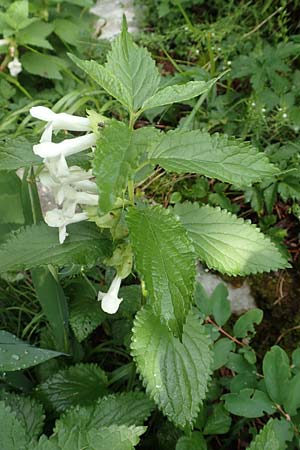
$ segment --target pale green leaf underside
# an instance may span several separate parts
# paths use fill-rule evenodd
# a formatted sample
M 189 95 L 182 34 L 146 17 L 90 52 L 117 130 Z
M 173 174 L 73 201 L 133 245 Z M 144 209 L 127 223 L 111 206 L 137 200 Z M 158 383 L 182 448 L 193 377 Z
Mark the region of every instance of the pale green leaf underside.
M 259 433 L 254 440 L 253 440 L 248 448 L 248 450 L 281 450 L 280 442 L 279 442 L 273 429 L 273 419 L 270 419 L 268 422 Z
M 86 223 L 70 225 L 68 228 L 70 235 L 63 245 L 59 243 L 57 229 L 48 227 L 45 223 L 40 224 L 29 226 L 25 228 L 19 229 L 16 233 L 12 233 L 10 238 L 0 247 L 0 272 L 15 270 L 21 270 L 49 264 L 60 266 L 68 264 L 82 264 L 80 265 L 95 263 L 110 255 L 111 249 L 111 242 L 92 224 Z
M 201 81 L 191 81 L 181 85 L 177 84 L 176 85 L 168 86 L 156 92 L 153 96 L 149 98 L 143 103 L 142 108 L 143 111 L 154 108 L 170 104 L 183 102 L 193 98 L 202 94 L 208 92 L 215 82 L 215 80 L 210 80 L 209 82 Z
M 186 203 L 176 205 L 173 212 L 178 215 L 193 242 L 197 254 L 209 267 L 230 275 L 246 275 L 252 273 L 257 273 L 289 267 L 288 263 L 268 237 L 264 236 L 257 227 L 242 219 L 237 217 L 226 211 L 208 206 L 199 207 L 196 203 Z
M 200 405 L 205 397 L 207 388 L 211 373 L 212 353 L 210 346 L 210 342 L 198 317 L 192 311 L 188 315 L 183 330 L 181 343 L 160 321 L 158 317 L 153 314 L 152 309 L 148 306 L 138 312 L 134 324 L 132 346 L 132 354 L 145 384 L 148 393 L 165 415 L 177 426 L 182 427 L 192 424 L 198 413 Z
M 136 111 L 142 106 L 143 102 L 155 93 L 160 83 L 160 75 L 150 54 L 147 49 L 138 47 L 133 41 L 131 36 L 127 31 L 125 23 L 123 23 L 122 32 L 113 42 L 111 50 L 107 56 L 107 62 L 105 66 L 120 82 L 126 90 L 131 100 L 130 111 Z
M 130 232 L 130 237 L 136 259 L 137 269 L 145 282 L 150 302 L 155 312 L 172 330 L 180 333 L 181 328 L 191 304 L 191 298 L 193 293 L 195 280 L 195 258 L 191 244 L 183 227 L 173 214 L 160 207 L 160 206 L 144 208 L 132 208 L 127 215 L 127 221 Z
M 34 366 L 43 362 L 61 355 L 61 353 L 50 350 L 38 348 L 28 344 L 7 331 L 1 330 L 0 333 L 0 353 L 1 357 L 0 362 L 0 371 L 14 371 Z
M 94 156 L 93 166 L 93 170 L 99 190 L 99 206 L 102 213 L 104 214 L 110 211 L 113 207 L 117 197 L 121 196 L 127 185 L 128 178 L 133 168 L 136 163 L 138 150 L 134 143 L 134 132 L 127 127 L 122 122 L 112 121 L 111 124 L 106 126 L 100 136 L 97 145 Z
M 73 55 L 69 54 L 68 55 L 74 63 L 86 73 L 98 84 L 109 94 L 120 102 L 124 106 L 130 110 L 132 102 L 129 92 L 125 89 L 123 85 L 114 74 L 109 71 L 109 69 L 102 66 L 95 61 L 87 61 L 81 60 Z
M 250 185 L 251 183 L 260 181 L 266 177 L 272 176 L 277 173 L 277 169 L 271 164 L 263 152 L 259 152 L 253 147 L 249 143 L 223 135 L 216 134 L 212 135 L 198 130 L 194 131 L 177 131 L 169 132 L 163 135 L 157 145 L 149 155 L 151 161 L 169 171 L 181 173 L 195 172 L 212 178 L 242 186 Z
M 28 435 L 26 435 L 25 429 L 22 424 L 17 418 L 16 413 L 12 411 L 10 407 L 6 406 L 4 401 L 0 401 L 0 448 L 4 450 L 15 450 L 25 448 L 29 441 Z

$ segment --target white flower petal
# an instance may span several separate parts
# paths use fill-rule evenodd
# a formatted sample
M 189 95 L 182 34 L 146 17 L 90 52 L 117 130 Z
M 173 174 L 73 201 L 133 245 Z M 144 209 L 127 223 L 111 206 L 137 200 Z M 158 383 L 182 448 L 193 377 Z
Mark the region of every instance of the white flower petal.
M 29 111 L 32 117 L 36 118 L 43 121 L 49 122 L 54 120 L 56 115 L 50 108 L 43 106 L 37 106 L 36 107 L 32 107 Z
M 10 72 L 10 75 L 14 77 L 18 77 L 17 76 L 22 70 L 22 65 L 18 58 L 16 57 L 14 57 L 14 59 L 8 63 L 8 68 Z
M 91 133 L 86 135 L 75 138 L 63 140 L 63 141 L 59 143 L 47 142 L 43 142 L 39 144 L 33 146 L 33 150 L 35 154 L 43 158 L 52 158 L 62 154 L 66 157 L 80 152 L 89 148 L 96 144 L 96 135 L 93 133 Z
M 40 140 L 40 143 L 51 142 L 52 140 L 52 135 L 53 129 L 52 122 L 49 122 L 44 129 L 43 133 Z
M 34 117 L 43 121 L 52 122 L 53 128 L 55 130 L 83 131 L 91 131 L 91 124 L 89 119 L 85 117 L 82 117 L 65 113 L 55 113 L 49 108 L 42 106 L 30 108 L 30 114 Z
M 101 301 L 101 307 L 103 311 L 109 314 L 115 314 L 118 310 L 120 305 L 123 300 L 123 298 L 118 298 L 118 295 L 122 279 L 122 278 L 117 275 L 116 275 L 112 282 L 110 287 L 107 293 L 103 294 L 105 293 L 99 292 L 98 295 L 98 301 Z
M 63 243 L 68 235 L 67 231 L 66 230 L 66 225 L 62 225 L 64 226 L 59 227 L 59 240 L 60 244 L 64 244 Z

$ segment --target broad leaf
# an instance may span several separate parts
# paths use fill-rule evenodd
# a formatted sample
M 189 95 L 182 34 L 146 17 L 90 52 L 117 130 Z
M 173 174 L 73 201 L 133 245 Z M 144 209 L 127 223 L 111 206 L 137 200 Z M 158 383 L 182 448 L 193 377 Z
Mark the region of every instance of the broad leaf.
M 233 332 L 234 337 L 242 338 L 246 337 L 249 333 L 251 335 L 255 334 L 255 329 L 254 324 L 260 324 L 263 318 L 263 311 L 258 308 L 254 308 L 248 311 L 239 318 L 234 325 Z
M 0 333 L 0 371 L 13 371 L 27 368 L 38 364 L 61 355 L 62 354 L 54 351 L 34 347 L 19 339 L 9 332 L 1 330 Z
M 197 431 L 198 432 L 194 432 L 189 436 L 182 436 L 178 441 L 176 445 L 176 450 L 207 450 L 207 446 L 206 442 L 201 433 Z
M 263 364 L 263 369 L 264 379 L 267 391 L 271 399 L 282 406 L 288 394 L 288 381 L 291 375 L 290 367 L 289 358 L 285 351 L 278 346 L 273 346 L 270 351 L 266 353 L 264 357 Z
M 223 395 L 222 399 L 225 400 L 225 407 L 229 412 L 238 416 L 241 416 L 249 418 L 255 418 L 263 416 L 266 414 L 273 414 L 277 411 L 274 405 L 267 395 L 262 391 L 254 389 L 249 389 L 247 388 L 242 390 L 238 393 L 232 393 Z
M 109 94 L 118 100 L 125 107 L 130 110 L 131 106 L 131 100 L 130 95 L 123 85 L 115 75 L 106 68 L 102 66 L 95 61 L 85 61 L 81 60 L 73 55 L 68 54 L 71 60 L 81 69 L 87 74 Z
M 228 433 L 231 425 L 232 420 L 230 416 L 224 407 L 222 403 L 218 403 L 213 405 L 212 413 L 208 417 L 202 434 L 211 435 L 220 434 L 224 434 Z
M 150 307 L 146 307 L 137 313 L 133 329 L 132 354 L 145 384 L 148 393 L 162 411 L 175 425 L 183 428 L 187 425 L 191 425 L 195 419 L 206 393 L 211 372 L 212 354 L 210 346 L 210 341 L 200 320 L 194 313 L 190 312 L 183 327 L 182 339 L 180 342 L 160 321 L 158 317 L 154 315 Z
M 134 143 L 134 132 L 121 122 L 113 121 L 104 128 L 98 140 L 94 156 L 93 167 L 94 172 L 99 191 L 99 206 L 102 213 L 104 214 L 110 211 L 113 207 L 117 197 L 122 195 L 122 192 L 126 189 L 128 178 L 137 162 L 138 150 Z
M 233 341 L 227 338 L 221 338 L 215 343 L 213 348 L 214 354 L 213 370 L 217 370 L 223 366 L 225 366 L 228 361 L 229 355 L 231 351 L 234 351 L 235 347 L 235 345 Z
M 113 425 L 109 427 L 104 427 L 100 429 L 92 429 L 87 433 L 88 447 L 91 450 L 105 450 L 109 449 L 118 450 L 130 450 L 134 449 L 136 445 L 140 442 L 140 436 L 146 431 L 146 427 L 139 427 L 131 426 L 131 427 Z M 63 446 L 61 447 L 65 450 L 74 450 L 74 448 L 70 448 Z
M 183 323 L 190 308 L 192 295 L 194 290 L 195 276 L 195 261 L 192 247 L 184 229 L 172 213 L 158 206 L 145 208 L 133 208 L 128 212 L 127 220 L 130 232 L 130 237 L 136 259 L 136 265 L 139 272 L 145 282 L 149 297 L 149 301 L 155 313 L 174 331 L 180 332 Z
M 252 273 L 257 273 L 289 267 L 288 263 L 268 237 L 264 236 L 257 227 L 242 219 L 237 217 L 226 211 L 208 206 L 199 207 L 196 203 L 186 203 L 182 204 L 177 204 L 174 209 L 174 213 L 178 215 L 181 221 L 187 230 L 198 255 L 209 267 L 230 275 L 246 275 Z
M 21 62 L 25 70 L 32 74 L 40 76 L 49 79 L 56 79 L 60 80 L 63 78 L 60 72 L 67 68 L 67 64 L 65 60 L 56 56 L 46 54 L 34 53 L 26 52 L 21 58 Z
M 4 404 L 6 403 L 0 400 L 0 421 L 1 425 L 0 430 L 0 448 L 4 450 L 9 450 L 26 449 L 29 439 L 25 429 L 22 424 L 17 418 L 16 413 L 11 410 L 12 409 Z
M 223 135 L 216 134 L 212 135 L 206 132 L 198 131 L 185 131 L 175 130 L 167 133 L 162 136 L 157 146 L 150 154 L 150 159 L 153 163 L 158 164 L 166 170 L 178 173 L 195 172 L 209 177 L 214 178 L 241 186 L 247 186 L 254 182 L 262 181 L 265 177 L 270 177 L 277 173 L 277 169 L 268 160 L 263 152 L 259 152 L 253 147 L 249 143 Z
M 228 299 L 228 290 L 226 286 L 221 282 L 214 290 L 210 297 L 209 301 L 211 302 L 212 308 L 212 313 L 217 324 L 222 327 L 229 319 L 231 315 L 231 303 Z
M 19 226 L 24 224 L 24 218 L 22 202 L 22 197 L 21 188 L 22 184 L 18 176 L 14 173 L 7 173 L 1 172 L 0 183 L 0 225 L 14 224 Z
M 58 235 L 58 231 L 43 224 L 34 225 L 23 228 L 12 234 L 8 240 L 0 248 L 0 272 L 15 270 L 20 270 L 45 265 L 52 264 L 56 266 L 62 266 L 68 264 L 78 264 L 82 265 L 95 263 L 109 256 L 111 251 L 111 243 L 108 239 L 105 234 L 101 234 L 93 224 L 86 223 L 70 225 L 69 228 L 70 235 L 64 244 L 59 244 Z
M 9 171 L 16 170 L 20 168 L 28 168 L 33 164 L 37 165 L 41 164 L 41 158 L 35 155 L 32 150 L 32 143 L 23 137 L 19 137 L 12 139 L 7 137 L 5 140 L 1 140 L 0 145 L 0 171 Z
M 31 438 L 35 437 L 36 439 L 41 433 L 43 428 L 44 422 L 44 411 L 42 405 L 32 398 L 22 395 L 18 395 L 14 393 L 6 392 L 2 392 L 0 395 L 0 399 L 5 402 L 5 406 L 9 406 L 16 415 L 16 417 L 20 422 L 23 427 L 26 431 L 27 435 Z
M 46 38 L 53 30 L 53 25 L 42 21 L 36 21 L 17 33 L 17 43 L 24 45 L 31 45 L 43 48 L 49 49 L 53 49 L 52 45 L 49 42 Z
M 160 81 L 160 75 L 150 54 L 147 49 L 137 47 L 127 29 L 126 19 L 123 19 L 122 30 L 121 34 L 114 40 L 111 51 L 108 53 L 106 67 L 122 84 L 128 93 L 131 100 L 130 111 L 136 112 L 148 98 L 154 94 L 158 88 Z
M 37 387 L 37 397 L 41 399 L 47 406 L 59 412 L 61 412 L 69 408 L 70 406 L 81 405 L 85 406 L 93 403 L 98 397 L 106 394 L 108 381 L 105 373 L 100 367 L 95 364 L 79 364 L 59 371 Z
M 259 433 L 254 440 L 253 440 L 247 450 L 282 450 L 282 448 L 278 439 L 277 438 L 275 433 L 273 429 L 274 420 L 271 418 L 268 422 Z
M 289 384 L 285 385 L 285 390 L 286 396 L 283 403 L 285 411 L 292 416 L 297 414 L 297 411 L 300 407 L 300 373 L 298 373 L 287 383 Z
M 215 82 L 215 80 L 211 80 L 207 82 L 203 81 L 191 81 L 181 85 L 177 85 L 168 86 L 162 89 L 161 89 L 152 96 L 145 101 L 142 106 L 142 111 L 170 104 L 183 102 L 193 98 L 202 94 L 208 92 Z

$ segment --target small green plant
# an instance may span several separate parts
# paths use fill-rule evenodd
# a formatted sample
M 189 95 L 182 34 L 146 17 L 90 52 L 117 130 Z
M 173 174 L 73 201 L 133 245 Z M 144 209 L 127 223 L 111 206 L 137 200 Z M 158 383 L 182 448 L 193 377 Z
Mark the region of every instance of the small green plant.
M 0 407 L 1 422 L 0 443 L 4 449 L 67 450 L 76 448 L 129 450 L 138 445 L 143 448 L 206 449 L 213 448 L 215 435 L 225 435 L 223 449 L 232 449 L 232 440 L 243 434 L 253 440 L 249 449 L 271 448 L 280 450 L 299 442 L 299 388 L 298 351 L 293 352 L 293 367 L 284 351 L 276 345 L 264 356 L 262 372 L 256 365 L 256 354 L 250 344 L 257 324 L 262 321 L 262 310 L 255 309 L 240 317 L 232 327 L 228 323 L 231 313 L 226 288 L 219 286 L 209 298 L 196 280 L 196 263 L 199 258 L 210 268 L 229 275 L 244 275 L 290 267 L 289 263 L 277 246 L 254 225 L 218 207 L 189 202 L 179 203 L 167 209 L 146 198 L 143 188 L 156 166 L 175 174 L 194 173 L 243 187 L 276 175 L 279 171 L 264 154 L 249 143 L 226 135 L 181 127 L 163 133 L 153 126 L 135 128 L 138 119 L 151 109 L 182 102 L 207 94 L 219 80 L 195 81 L 163 87 L 160 73 L 147 50 L 136 45 L 129 34 L 124 18 L 121 34 L 113 43 L 104 65 L 69 55 L 73 62 L 120 104 L 128 116 L 123 121 L 89 110 L 86 118 L 55 112 L 43 106 L 36 106 L 31 109 L 32 116 L 46 123 L 39 143 L 32 144 L 23 138 L 4 141 L 1 153 L 1 170 L 7 172 L 7 181 L 2 190 L 7 210 L 3 225 L 5 237 L 0 248 L 0 273 L 30 270 L 32 283 L 48 325 L 41 334 L 41 348 L 30 345 L 4 330 L 0 337 L 0 368 L 4 385 Z M 46 213 L 44 223 L 37 195 L 36 179 L 52 191 L 57 207 Z M 44 407 L 50 420 L 56 419 L 53 434 L 42 435 Z M 25 369 L 35 365 L 38 381 L 34 389 L 28 387 Z M 86 343 L 100 324 L 104 333 L 94 349 L 90 350 Z M 273 415 L 258 434 L 249 419 Z M 9 392 L 9 386 L 31 391 L 33 399 Z M 148 424 L 161 430 L 148 436 L 145 422 L 156 408 Z M 104 354 L 120 355 L 124 363 L 99 357 Z M 170 442 L 163 447 L 161 434 L 169 428 Z M 15 177 L 14 170 L 25 168 L 22 182 Z M 18 217 L 13 201 L 22 204 L 23 212 Z

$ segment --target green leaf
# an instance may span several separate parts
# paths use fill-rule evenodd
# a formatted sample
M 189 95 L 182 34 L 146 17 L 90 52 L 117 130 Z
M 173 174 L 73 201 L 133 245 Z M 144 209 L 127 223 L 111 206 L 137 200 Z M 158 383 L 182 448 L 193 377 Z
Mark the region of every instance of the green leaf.
M 276 436 L 275 431 L 274 433 L 273 426 L 274 420 L 270 419 L 268 422 L 259 433 L 254 440 L 253 440 L 247 450 L 282 450 L 282 448 L 279 441 Z
M 248 334 L 255 334 L 255 329 L 254 324 L 260 324 L 263 318 L 263 312 L 262 310 L 257 308 L 253 308 L 241 316 L 236 322 L 233 329 L 233 334 L 235 337 L 242 338 L 247 337 Z
M 215 80 L 211 80 L 207 82 L 203 81 L 191 81 L 181 85 L 177 84 L 165 87 L 166 88 L 161 89 L 152 96 L 145 101 L 142 106 L 142 111 L 153 108 L 175 103 L 181 103 L 191 99 L 209 91 L 215 82 Z
M 51 264 L 58 266 L 62 266 L 68 264 L 78 264 L 82 265 L 95 263 L 111 255 L 111 243 L 105 235 L 100 233 L 94 224 L 87 223 L 70 225 L 69 228 L 70 235 L 63 245 L 59 244 L 58 233 L 56 229 L 48 227 L 46 224 L 41 224 L 29 226 L 20 229 L 11 235 L 9 239 L 0 247 L 0 273 L 13 270 L 19 270 Z
M 79 405 L 88 405 L 93 403 L 98 397 L 106 394 L 108 381 L 105 373 L 100 367 L 95 364 L 77 364 L 66 369 L 60 370 L 37 387 L 36 392 L 38 398 L 42 401 L 50 408 L 58 412 L 62 412 L 72 406 Z
M 228 320 L 231 315 L 231 303 L 228 299 L 228 290 L 226 286 L 221 282 L 214 290 L 210 297 L 210 301 L 212 305 L 212 313 L 215 319 L 217 324 L 222 327 Z
M 105 450 L 109 449 L 118 450 L 130 450 L 134 449 L 136 445 L 140 442 L 139 436 L 143 434 L 146 430 L 146 427 L 138 427 L 132 426 L 130 427 L 113 425 L 111 426 L 102 428 L 98 430 L 95 429 L 91 430 L 87 433 L 88 447 L 91 450 Z M 63 446 L 62 448 L 65 450 L 75 450 L 70 448 Z
M 30 272 L 35 290 L 43 311 L 48 321 L 54 337 L 55 343 L 55 349 L 59 351 L 68 352 L 69 350 L 69 338 L 68 315 L 68 304 L 63 290 L 59 282 L 54 277 L 50 270 L 46 267 L 37 267 Z
M 284 408 L 288 414 L 292 416 L 297 414 L 297 409 L 299 409 L 300 407 L 300 373 L 297 373 L 292 379 L 288 381 L 288 382 L 284 387 L 286 388 L 284 389 L 286 396 L 283 402 Z
M 12 334 L 4 330 L 0 330 L 0 371 L 13 371 L 23 369 L 34 366 L 43 362 L 61 355 L 61 353 L 50 350 L 43 349 L 31 346 L 25 342 L 22 341 Z
M 29 13 L 29 9 L 28 0 L 18 0 L 13 2 L 6 11 L 4 17 L 6 22 L 11 28 L 15 30 L 19 30 L 27 26 L 31 23 L 38 19 L 32 18 L 28 18 Z
M 70 20 L 62 19 L 56 19 L 51 23 L 54 27 L 54 33 L 64 42 L 66 42 L 74 46 L 76 46 L 78 42 L 81 32 L 81 30 L 79 26 L 78 28 L 78 24 L 74 23 Z
M 42 21 L 36 21 L 25 28 L 18 32 L 16 38 L 18 43 L 24 45 L 30 45 L 48 49 L 53 49 L 52 45 L 45 39 L 53 30 L 53 25 Z
M 283 405 L 288 393 L 288 381 L 291 375 L 289 360 L 288 356 L 284 350 L 278 346 L 273 346 L 270 351 L 266 353 L 264 357 L 263 364 L 263 369 L 264 379 L 267 391 L 271 399 L 278 404 Z
M 98 84 L 109 94 L 115 98 L 126 108 L 130 110 L 131 106 L 131 100 L 130 96 L 128 92 L 123 85 L 115 75 L 106 68 L 102 66 L 95 61 L 85 61 L 81 60 L 73 55 L 68 54 L 71 60 L 81 69 L 86 73 Z
M 135 112 L 140 109 L 143 103 L 157 91 L 160 81 L 160 75 L 150 54 L 147 49 L 137 47 L 127 29 L 126 19 L 123 19 L 122 30 L 121 34 L 115 39 L 112 45 L 111 51 L 108 53 L 106 67 L 122 84 L 124 88 L 128 93 L 130 100 L 130 110 Z
M 143 392 L 126 392 L 128 393 L 114 394 L 99 398 L 93 405 L 86 407 L 78 407 L 68 410 L 56 423 L 56 429 L 73 429 L 73 431 L 94 428 L 108 427 L 112 425 L 124 425 L 128 426 L 137 425 L 142 425 L 149 416 L 154 406 L 153 402 Z
M 25 70 L 31 74 L 40 76 L 45 78 L 61 80 L 62 78 L 61 71 L 67 68 L 67 64 L 65 60 L 56 56 L 43 54 L 26 52 L 21 58 L 21 62 Z
M 194 432 L 189 436 L 182 436 L 178 441 L 176 445 L 176 450 L 207 450 L 207 445 L 205 441 L 205 440 L 200 432 Z
M 240 416 L 250 418 L 255 418 L 263 416 L 266 414 L 273 414 L 276 412 L 276 408 L 267 395 L 262 391 L 254 389 L 249 389 L 247 388 L 242 390 L 238 393 L 232 393 L 223 395 L 222 398 L 225 402 L 225 408 L 231 413 Z
M 28 168 L 32 165 L 41 165 L 41 158 L 35 155 L 32 150 L 32 143 L 27 140 L 26 138 L 22 137 L 13 138 L 13 139 L 7 137 L 0 142 L 0 171 L 9 171 L 16 170 L 20 168 Z
M 20 395 L 13 393 L 4 391 L 0 395 L 0 399 L 5 402 L 5 406 L 9 406 L 16 415 L 17 419 L 25 430 L 27 435 L 31 438 L 37 438 L 41 433 L 43 428 L 45 416 L 44 415 L 44 411 L 42 405 L 32 398 L 28 396 Z
M 101 133 L 96 147 L 93 164 L 94 173 L 96 177 L 96 181 L 99 189 L 99 204 L 101 212 L 104 214 L 110 211 L 113 207 L 117 197 L 122 195 L 122 191 L 126 189 L 128 178 L 137 162 L 138 151 L 134 143 L 134 133 L 122 122 L 113 121 L 105 127 Z
M 6 173 L 2 172 L 0 180 L 0 225 L 9 224 L 18 224 L 19 226 L 24 224 L 24 218 L 22 202 L 21 193 L 21 188 L 22 184 L 18 176 L 14 173 Z
M 195 282 L 195 261 L 192 247 L 184 229 L 174 215 L 160 206 L 144 208 L 132 208 L 127 215 L 127 221 L 130 232 L 130 238 L 136 259 L 137 269 L 144 280 L 149 297 L 149 301 L 155 313 L 174 331 L 180 332 L 186 316 L 190 308 Z
M 264 271 L 276 270 L 282 268 L 291 267 L 270 239 L 262 234 L 259 229 L 249 222 L 237 217 L 226 211 L 206 205 L 202 207 L 195 203 L 185 203 L 183 204 L 177 204 L 174 209 L 174 213 L 179 216 L 181 221 L 187 230 L 190 238 L 193 242 L 197 254 L 209 267 L 230 275 L 246 275 L 252 273 L 260 273 Z
M 232 421 L 230 416 L 224 407 L 222 403 L 218 403 L 213 405 L 213 409 L 211 414 L 209 415 L 204 428 L 203 433 L 207 435 L 224 434 L 228 433 Z
M 224 366 L 225 366 L 228 361 L 229 355 L 229 353 L 235 349 L 235 345 L 233 341 L 227 338 L 221 338 L 215 343 L 213 348 L 214 352 L 214 357 L 213 370 L 216 370 Z
M 0 448 L 4 450 L 15 450 L 19 449 L 22 450 L 26 448 L 28 443 L 28 436 L 25 429 L 22 424 L 17 418 L 16 413 L 11 410 L 12 409 L 4 404 L 6 403 L 0 400 L 0 421 L 1 425 L 0 430 Z
M 214 135 L 199 130 L 193 131 L 185 131 L 175 130 L 162 135 L 158 144 L 149 155 L 151 162 L 158 164 L 166 170 L 178 173 L 195 172 L 209 177 L 214 178 L 240 186 L 246 186 L 256 182 L 261 181 L 266 177 L 274 176 L 278 170 L 268 160 L 263 152 L 259 152 L 247 142 L 232 138 L 225 135 L 214 134 Z
M 137 313 L 133 329 L 132 354 L 146 386 L 147 392 L 166 416 L 177 426 L 182 428 L 193 423 L 197 416 L 201 404 L 205 397 L 211 372 L 212 354 L 210 346 L 210 341 L 200 320 L 194 313 L 190 312 L 183 327 L 182 339 L 180 342 L 160 321 L 158 317 L 154 315 L 150 307 L 145 307 Z

